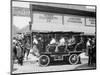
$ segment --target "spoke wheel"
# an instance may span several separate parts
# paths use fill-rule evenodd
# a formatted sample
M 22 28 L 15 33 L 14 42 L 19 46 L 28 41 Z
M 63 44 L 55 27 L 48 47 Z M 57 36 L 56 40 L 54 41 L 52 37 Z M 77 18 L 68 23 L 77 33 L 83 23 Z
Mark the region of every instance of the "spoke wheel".
M 69 59 L 69 63 L 73 65 L 76 65 L 79 61 L 79 57 L 75 54 L 71 54 L 73 55 L 70 55 Z
M 45 55 L 41 55 L 39 59 L 39 65 L 42 66 L 48 66 L 50 62 L 50 60 L 49 56 Z

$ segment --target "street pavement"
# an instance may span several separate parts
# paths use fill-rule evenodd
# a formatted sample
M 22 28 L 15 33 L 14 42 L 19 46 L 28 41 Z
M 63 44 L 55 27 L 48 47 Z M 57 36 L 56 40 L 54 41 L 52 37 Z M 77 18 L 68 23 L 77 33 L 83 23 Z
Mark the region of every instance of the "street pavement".
M 41 72 L 54 71 L 68 70 L 72 70 L 83 69 L 89 69 L 94 67 L 88 67 L 87 62 L 88 64 L 88 57 L 84 55 L 84 53 L 80 55 L 81 57 L 81 62 L 83 63 L 75 65 L 65 64 L 57 64 L 59 65 L 55 64 L 52 64 L 46 67 L 43 67 L 39 66 L 38 61 L 37 63 L 38 58 L 37 58 L 31 54 L 29 55 L 29 59 L 28 60 L 24 60 L 24 64 L 22 66 L 17 64 L 18 63 L 14 63 L 12 72 L 13 74 L 20 73 L 30 73 L 34 72 L 32 73 L 37 72 Z

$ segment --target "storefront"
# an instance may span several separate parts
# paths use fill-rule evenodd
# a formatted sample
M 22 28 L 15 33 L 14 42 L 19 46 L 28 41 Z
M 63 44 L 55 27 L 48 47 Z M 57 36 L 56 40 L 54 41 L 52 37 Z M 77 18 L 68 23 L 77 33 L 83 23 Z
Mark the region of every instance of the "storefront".
M 84 34 L 89 35 L 87 34 L 94 35 L 95 35 L 96 31 L 95 32 L 96 24 L 96 12 L 85 11 L 81 10 L 71 9 L 66 8 L 62 8 L 50 6 L 38 5 L 33 5 L 35 4 L 31 5 L 30 4 L 31 16 L 30 14 L 32 25 L 32 31 L 53 31 L 51 32 L 57 31 L 72 32 L 84 32 Z

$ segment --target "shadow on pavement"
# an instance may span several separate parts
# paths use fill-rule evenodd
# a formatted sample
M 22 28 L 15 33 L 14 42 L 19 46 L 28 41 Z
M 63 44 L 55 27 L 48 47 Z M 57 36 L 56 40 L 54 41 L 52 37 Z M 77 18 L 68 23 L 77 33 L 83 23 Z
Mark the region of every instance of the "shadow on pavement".
M 67 61 L 53 61 L 55 62 L 51 62 L 49 65 L 50 67 L 50 65 L 54 66 L 63 65 L 72 65 Z M 77 64 L 82 64 L 80 62 Z

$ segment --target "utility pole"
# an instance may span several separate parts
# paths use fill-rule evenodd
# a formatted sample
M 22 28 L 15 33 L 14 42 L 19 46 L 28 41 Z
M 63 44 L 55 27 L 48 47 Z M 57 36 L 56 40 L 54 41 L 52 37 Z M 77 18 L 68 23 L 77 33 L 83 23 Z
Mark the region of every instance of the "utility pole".
M 29 29 L 31 33 L 32 30 L 32 22 L 29 22 Z
M 30 37 L 31 41 L 30 39 L 31 43 L 30 41 L 31 47 L 32 49 L 32 22 L 30 20 L 29 25 Z

